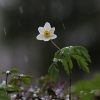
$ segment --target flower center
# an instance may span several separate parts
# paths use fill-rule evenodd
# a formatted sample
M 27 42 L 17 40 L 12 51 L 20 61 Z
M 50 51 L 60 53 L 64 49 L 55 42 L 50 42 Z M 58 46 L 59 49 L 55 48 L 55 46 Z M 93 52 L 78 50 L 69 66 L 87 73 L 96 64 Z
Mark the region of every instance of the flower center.
M 44 30 L 44 35 L 46 38 L 50 37 L 50 32 L 46 30 L 45 32 Z

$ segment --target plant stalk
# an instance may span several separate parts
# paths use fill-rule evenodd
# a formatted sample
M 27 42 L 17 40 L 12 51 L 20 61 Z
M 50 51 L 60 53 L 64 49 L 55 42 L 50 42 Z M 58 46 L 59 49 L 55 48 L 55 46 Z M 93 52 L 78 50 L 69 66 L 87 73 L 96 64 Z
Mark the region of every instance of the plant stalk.
M 17 94 L 18 100 L 20 99 L 19 90 L 17 90 Z M 19 75 L 16 79 L 16 85 L 18 86 Z
M 70 73 L 69 80 L 69 100 L 73 100 L 71 98 L 71 91 L 72 79 L 72 75 L 70 67 L 69 68 L 69 75 Z
M 8 79 L 8 73 L 6 76 L 6 85 L 7 87 Z
M 51 40 L 50 40 L 55 47 L 59 50 L 61 49 Z
M 8 83 L 8 74 L 6 74 L 6 87 Z M 6 90 L 7 95 L 8 94 L 8 90 Z

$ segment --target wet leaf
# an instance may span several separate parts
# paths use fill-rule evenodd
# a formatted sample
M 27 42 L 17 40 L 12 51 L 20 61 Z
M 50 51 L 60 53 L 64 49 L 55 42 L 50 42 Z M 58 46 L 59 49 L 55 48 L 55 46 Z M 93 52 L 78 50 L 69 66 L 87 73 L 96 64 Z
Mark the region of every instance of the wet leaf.
M 48 70 L 49 75 L 50 75 L 55 82 L 58 83 L 58 74 L 59 70 L 57 64 L 53 63 L 53 65 L 52 63 Z
M 5 75 L 6 77 L 6 72 L 2 71 L 2 75 Z
M 21 83 L 22 82 L 26 85 L 31 85 L 31 83 L 30 78 L 22 77 L 20 79 Z
M 67 74 L 70 75 L 68 63 L 67 63 L 65 58 L 64 60 L 63 58 L 62 63 Z
M 11 75 L 19 75 L 19 73 L 17 69 L 14 69 L 10 70 Z
M 71 58 L 68 63 L 71 70 L 73 68 L 73 64 Z
M 18 86 L 12 85 L 7 85 L 7 88 L 6 89 L 10 91 L 16 91 L 20 89 Z
M 13 85 L 17 85 L 16 78 L 11 78 L 8 82 L 8 84 Z
M 22 78 L 33 78 L 33 76 L 27 75 L 20 76 L 19 74 L 19 76 Z
M 72 55 L 72 56 L 77 62 L 80 68 L 82 68 L 85 72 L 90 73 L 88 66 L 88 64 L 84 58 L 78 55 Z
M 81 46 L 74 46 L 75 50 L 76 50 L 77 54 L 85 58 L 85 60 L 86 60 L 91 63 L 91 61 L 90 57 L 88 53 L 88 50 L 85 48 Z

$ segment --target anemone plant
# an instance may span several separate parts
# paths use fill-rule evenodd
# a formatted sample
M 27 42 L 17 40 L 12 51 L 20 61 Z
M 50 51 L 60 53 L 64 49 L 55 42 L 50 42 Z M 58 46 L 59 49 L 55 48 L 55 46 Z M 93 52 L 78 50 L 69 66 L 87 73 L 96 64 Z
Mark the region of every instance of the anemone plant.
M 44 26 L 45 27 L 39 27 L 38 30 L 40 34 L 36 37 L 39 40 L 48 41 L 50 40 L 53 44 L 56 48 L 57 46 L 58 51 L 55 54 L 53 59 L 53 63 L 51 65 L 48 70 L 49 75 L 51 76 L 56 83 L 58 83 L 58 78 L 59 80 L 58 75 L 59 69 L 58 62 L 61 62 L 64 68 L 64 69 L 69 76 L 69 85 L 70 83 L 69 88 L 70 88 L 69 91 L 69 100 L 71 100 L 71 93 L 72 77 L 72 73 L 73 65 L 72 58 L 76 60 L 78 64 L 79 68 L 80 68 L 84 71 L 88 73 L 90 73 L 88 66 L 88 62 L 92 63 L 91 62 L 90 57 L 88 53 L 88 50 L 85 48 L 81 46 L 73 46 L 65 47 L 61 49 L 51 40 L 54 39 L 57 37 L 54 33 L 55 29 L 54 26 L 52 29 L 50 23 L 46 22 Z

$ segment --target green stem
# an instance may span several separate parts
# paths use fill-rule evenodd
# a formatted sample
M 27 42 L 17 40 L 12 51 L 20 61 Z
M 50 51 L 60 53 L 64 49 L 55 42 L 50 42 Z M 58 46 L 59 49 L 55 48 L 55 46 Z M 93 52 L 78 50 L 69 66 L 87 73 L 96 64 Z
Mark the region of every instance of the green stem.
M 72 76 L 70 66 L 69 68 L 69 75 L 70 73 L 69 80 L 69 100 L 71 100 L 71 90 L 72 80 Z
M 61 49 L 51 40 L 52 44 L 59 50 Z
M 8 74 L 6 76 L 6 86 L 7 86 Z
M 8 83 L 8 75 L 10 74 L 6 74 L 6 87 Z M 8 90 L 6 90 L 7 95 L 8 94 Z

